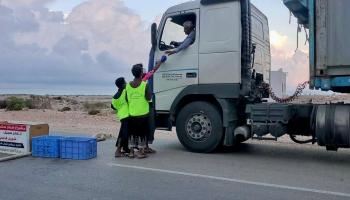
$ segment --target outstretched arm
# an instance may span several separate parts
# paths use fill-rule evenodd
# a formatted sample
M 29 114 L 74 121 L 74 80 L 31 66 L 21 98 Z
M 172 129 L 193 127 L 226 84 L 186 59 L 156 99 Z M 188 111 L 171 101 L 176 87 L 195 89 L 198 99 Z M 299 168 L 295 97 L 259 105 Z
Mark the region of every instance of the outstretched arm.
M 148 81 L 160 67 L 167 59 L 167 57 L 166 56 L 162 56 L 161 60 L 157 62 L 155 67 L 154 68 L 154 69 L 149 72 L 143 77 L 143 81 Z
M 188 37 L 181 43 L 178 44 L 180 44 L 177 48 L 173 50 L 169 50 L 165 52 L 166 54 L 170 56 L 171 55 L 178 53 L 183 50 L 188 48 L 188 47 L 194 43 L 195 39 L 195 33 L 193 30 Z
M 194 41 L 192 37 L 189 37 L 185 39 L 184 42 L 181 43 L 179 47 L 178 46 L 175 50 L 174 49 L 175 53 L 177 53 L 183 50 L 188 48 Z

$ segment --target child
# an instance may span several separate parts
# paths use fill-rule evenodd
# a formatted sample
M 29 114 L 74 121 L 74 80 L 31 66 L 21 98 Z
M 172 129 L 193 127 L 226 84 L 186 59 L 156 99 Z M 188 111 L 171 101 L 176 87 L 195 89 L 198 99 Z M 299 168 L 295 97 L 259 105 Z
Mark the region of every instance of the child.
M 126 97 L 126 93 L 125 86 L 126 88 L 126 83 L 125 79 L 123 77 L 116 79 L 115 84 L 118 89 L 118 91 L 114 96 L 112 100 L 112 109 L 116 110 L 117 118 L 121 121 L 121 125 L 116 145 L 117 148 L 115 153 L 115 157 L 119 157 L 123 156 L 122 149 L 123 149 L 125 153 L 129 153 L 130 151 L 128 147 L 128 130 L 129 110 L 128 105 Z
M 142 64 L 135 64 L 132 69 L 132 73 L 135 79 L 126 86 L 126 93 L 130 116 L 129 121 L 129 140 L 130 152 L 129 157 L 134 159 L 135 155 L 135 148 L 140 150 L 136 153 L 137 158 L 146 158 L 147 156 L 145 151 L 147 139 L 148 129 L 149 106 L 149 102 L 152 98 L 152 94 L 148 87 L 147 83 L 142 80 L 143 68 Z

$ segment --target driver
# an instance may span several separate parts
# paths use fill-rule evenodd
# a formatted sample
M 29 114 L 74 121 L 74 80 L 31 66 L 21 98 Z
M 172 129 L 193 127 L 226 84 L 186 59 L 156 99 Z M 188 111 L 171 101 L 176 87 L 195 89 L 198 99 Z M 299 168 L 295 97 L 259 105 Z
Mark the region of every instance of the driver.
M 172 50 L 165 51 L 166 54 L 170 56 L 174 54 L 178 53 L 183 50 L 187 48 L 194 43 L 195 39 L 195 26 L 192 21 L 185 21 L 183 25 L 185 34 L 187 35 L 186 39 L 182 42 L 177 42 L 173 41 L 169 44 L 172 45 L 176 48 Z

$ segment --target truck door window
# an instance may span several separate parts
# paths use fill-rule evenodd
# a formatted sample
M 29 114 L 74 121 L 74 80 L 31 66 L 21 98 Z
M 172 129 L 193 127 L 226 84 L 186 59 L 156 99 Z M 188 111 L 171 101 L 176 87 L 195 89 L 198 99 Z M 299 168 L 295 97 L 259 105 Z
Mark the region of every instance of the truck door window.
M 175 47 L 175 46 L 170 43 L 173 42 L 183 42 L 186 38 L 187 36 L 184 31 L 183 23 L 188 20 L 190 20 L 195 23 L 195 15 L 189 15 L 175 16 L 167 18 L 166 22 L 164 26 L 159 47 L 160 50 L 163 51 L 176 48 Z

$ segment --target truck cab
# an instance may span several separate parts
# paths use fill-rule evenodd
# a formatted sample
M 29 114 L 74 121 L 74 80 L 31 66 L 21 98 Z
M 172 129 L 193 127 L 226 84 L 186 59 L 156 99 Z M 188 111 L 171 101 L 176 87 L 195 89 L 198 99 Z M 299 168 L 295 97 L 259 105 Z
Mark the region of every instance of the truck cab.
M 169 8 L 164 14 L 158 28 L 153 24 L 152 31 L 152 48 L 150 56 L 150 66 L 154 66 L 154 60 L 161 57 L 167 51 L 175 48 L 170 42 L 182 42 L 187 36 L 184 32 L 183 22 L 190 21 L 195 25 L 195 40 L 189 47 L 178 53 L 170 56 L 167 61 L 155 75 L 151 83 L 154 94 L 154 106 L 157 127 L 171 130 L 175 125 L 180 142 L 191 151 L 200 152 L 209 152 L 221 145 L 232 146 L 237 142 L 234 137 L 234 129 L 245 121 L 239 116 L 244 114 L 246 102 L 261 102 L 262 98 L 266 97 L 266 91 L 260 88 L 263 83 L 269 83 L 271 63 L 268 20 L 266 16 L 251 4 L 249 0 L 198 0 L 185 3 Z
M 271 62 L 268 20 L 266 16 L 251 4 L 249 0 L 197 0 L 175 6 L 168 9 L 161 20 L 158 29 L 156 24 L 152 24 L 152 45 L 149 65 L 151 70 L 154 64 L 154 60 L 164 55 L 165 51 L 175 49 L 172 41 L 181 42 L 186 38 L 183 25 L 185 21 L 191 21 L 195 26 L 195 39 L 189 47 L 169 57 L 167 61 L 160 69 L 149 83 L 154 93 L 153 110 L 156 127 L 171 130 L 175 125 L 179 141 L 189 150 L 195 152 L 211 152 L 221 145 L 228 146 L 233 146 L 249 139 L 270 140 L 276 140 L 283 135 L 289 135 L 291 140 L 300 144 L 312 143 L 324 146 L 329 150 L 336 150 L 340 148 L 350 148 L 350 105 L 345 103 L 331 104 L 291 104 L 290 101 L 296 97 L 307 84 L 301 84 L 294 95 L 286 99 L 275 98 L 269 86 Z M 299 24 L 309 29 L 310 37 L 310 88 L 349 93 L 350 84 L 349 61 L 349 40 L 347 36 L 349 13 L 346 6 L 350 4 L 348 0 L 283 0 L 285 4 L 298 19 Z M 267 98 L 271 95 L 278 103 L 265 103 L 263 98 Z M 297 136 L 308 136 L 308 140 L 300 140 Z

